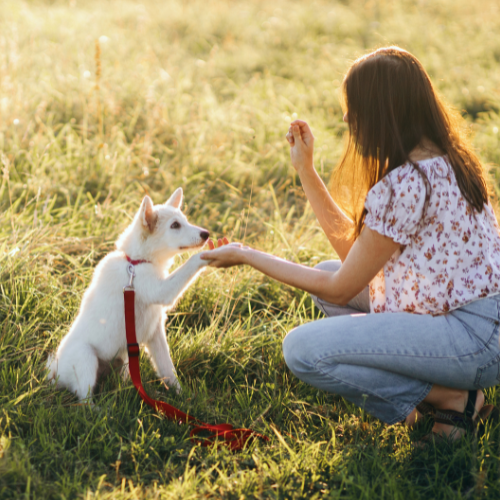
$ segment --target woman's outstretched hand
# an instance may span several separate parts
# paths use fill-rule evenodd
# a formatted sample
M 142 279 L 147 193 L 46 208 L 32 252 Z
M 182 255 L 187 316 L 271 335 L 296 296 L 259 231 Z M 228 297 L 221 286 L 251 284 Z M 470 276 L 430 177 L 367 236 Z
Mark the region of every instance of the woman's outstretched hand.
M 249 248 L 244 246 L 240 243 L 229 243 L 228 239 L 224 237 L 224 238 L 218 240 L 218 245 L 217 249 L 212 239 L 208 240 L 209 251 L 202 252 L 200 255 L 200 259 L 210 261 L 207 265 L 218 268 L 226 268 L 238 265 L 244 264 L 243 257 L 245 250 Z
M 309 126 L 305 121 L 299 120 L 295 120 L 291 124 L 286 137 L 290 145 L 290 153 L 292 164 L 298 173 L 309 170 L 313 168 L 313 151 L 314 137 Z

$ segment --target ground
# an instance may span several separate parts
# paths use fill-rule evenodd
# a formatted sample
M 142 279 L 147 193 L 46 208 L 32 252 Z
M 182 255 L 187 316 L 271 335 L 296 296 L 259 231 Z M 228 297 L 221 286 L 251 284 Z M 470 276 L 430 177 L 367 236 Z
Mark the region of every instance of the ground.
M 339 98 L 341 80 L 352 59 L 382 45 L 399 44 L 420 58 L 443 97 L 463 114 L 480 157 L 489 168 L 493 188 L 498 190 L 500 154 L 500 7 L 497 1 L 434 0 L 240 1 L 209 0 L 79 1 L 3 0 L 0 21 L 0 150 L 3 173 L 0 190 L 0 498 L 66 499 L 219 498 L 499 498 L 500 458 L 498 435 L 494 426 L 478 443 L 463 441 L 454 446 L 416 450 L 410 445 L 425 428 L 410 433 L 402 426 L 386 426 L 342 399 L 301 384 L 287 369 L 281 351 L 282 338 L 293 326 L 321 317 L 308 295 L 275 283 L 248 268 L 208 272 L 190 289 L 167 323 L 169 342 L 184 391 L 182 397 L 170 394 L 158 383 L 147 359 L 141 359 L 147 392 L 209 422 L 251 427 L 270 437 L 270 443 L 256 442 L 240 453 L 192 445 L 186 427 L 169 422 L 142 405 L 131 384 L 112 377 L 101 385 L 96 408 L 78 404 L 70 392 L 54 390 L 45 380 L 44 363 L 70 326 L 95 266 L 129 222 L 146 192 L 160 204 L 180 185 L 185 189 L 187 216 L 216 236 L 225 236 L 307 265 L 335 257 L 311 212 L 289 161 L 285 136 L 290 120 L 297 117 L 308 120 L 316 137 L 316 167 L 327 181 L 341 154 L 345 130 Z M 500 403 L 496 387 L 485 391 L 489 402 Z

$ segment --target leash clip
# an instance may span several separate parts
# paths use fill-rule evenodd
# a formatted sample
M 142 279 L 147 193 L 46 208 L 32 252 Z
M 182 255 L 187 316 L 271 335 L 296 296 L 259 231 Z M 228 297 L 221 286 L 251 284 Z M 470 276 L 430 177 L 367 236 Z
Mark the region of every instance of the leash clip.
M 131 264 L 129 264 L 127 268 L 127 271 L 129 275 L 129 281 L 128 285 L 124 287 L 124 291 L 129 290 L 134 290 L 133 284 L 133 280 L 135 276 L 135 267 Z

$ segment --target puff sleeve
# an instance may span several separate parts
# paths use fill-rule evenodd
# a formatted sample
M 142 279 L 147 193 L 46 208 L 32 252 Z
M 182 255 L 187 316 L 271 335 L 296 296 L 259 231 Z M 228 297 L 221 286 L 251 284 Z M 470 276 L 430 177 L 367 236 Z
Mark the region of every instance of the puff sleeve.
M 381 234 L 389 237 L 401 245 L 406 245 L 410 243 L 412 237 L 416 234 L 420 227 L 425 206 L 426 190 L 425 182 L 420 174 L 410 165 L 405 165 L 394 170 L 387 175 L 370 190 L 366 196 L 365 205 L 367 212 L 365 219 L 365 225 Z

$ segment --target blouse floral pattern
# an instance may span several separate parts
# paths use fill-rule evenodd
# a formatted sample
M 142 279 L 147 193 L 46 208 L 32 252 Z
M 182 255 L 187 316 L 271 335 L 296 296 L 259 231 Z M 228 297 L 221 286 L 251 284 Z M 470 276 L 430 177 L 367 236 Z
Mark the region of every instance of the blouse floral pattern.
M 426 188 L 424 179 L 411 164 L 407 163 L 390 172 L 369 191 L 365 200 L 366 214 L 365 225 L 381 234 L 391 238 L 401 246 L 386 263 L 370 284 L 370 312 L 408 312 L 420 314 L 442 314 L 460 307 L 474 300 L 500 293 L 500 229 L 491 205 L 486 205 L 481 213 L 470 207 L 462 196 L 452 167 L 447 155 L 418 162 L 419 166 L 430 182 L 430 196 L 426 205 Z

